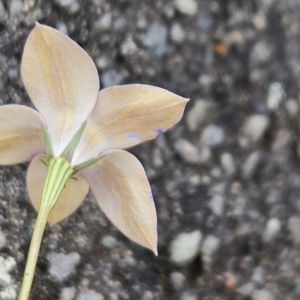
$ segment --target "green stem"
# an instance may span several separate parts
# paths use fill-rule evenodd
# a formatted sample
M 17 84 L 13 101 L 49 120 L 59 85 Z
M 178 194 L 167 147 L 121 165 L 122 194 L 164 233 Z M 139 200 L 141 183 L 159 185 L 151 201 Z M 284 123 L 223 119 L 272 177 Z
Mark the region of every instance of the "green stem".
M 35 272 L 36 265 L 39 253 L 41 242 L 44 232 L 45 227 L 47 223 L 47 219 L 50 211 L 44 210 L 40 210 L 38 214 L 31 241 L 28 256 L 24 273 L 23 280 L 18 300 L 28 300 L 30 292 Z
M 33 233 L 31 241 L 27 260 L 22 284 L 18 299 L 19 300 L 28 300 L 34 276 L 35 270 L 40 248 L 41 242 L 47 222 L 48 217 L 54 205 L 58 199 L 68 179 L 73 175 L 74 171 L 69 162 L 64 157 L 57 157 L 55 158 L 50 158 L 47 165 L 48 169 L 46 178 L 43 190 L 41 203 Z

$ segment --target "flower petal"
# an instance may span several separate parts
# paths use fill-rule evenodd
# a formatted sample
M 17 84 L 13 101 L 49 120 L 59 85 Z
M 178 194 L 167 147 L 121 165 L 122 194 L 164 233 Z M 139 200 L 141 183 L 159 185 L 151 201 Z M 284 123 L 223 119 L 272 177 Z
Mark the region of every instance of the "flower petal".
M 82 176 L 76 175 L 76 180 L 71 178 L 67 182 L 65 187 L 62 191 L 56 203 L 52 209 L 49 215 L 48 219 L 48 223 L 52 225 L 64 219 L 74 212 L 78 208 L 85 198 L 88 192 L 89 188 L 88 184 Z M 36 211 L 38 211 L 40 206 L 42 193 L 47 172 L 47 167 L 41 161 L 47 162 L 47 158 L 46 155 L 39 155 L 32 161 L 29 167 L 27 175 L 27 186 L 30 199 Z
M 165 131 L 177 123 L 181 119 L 186 104 L 188 100 L 161 88 L 146 85 L 135 84 L 129 85 L 110 87 L 100 91 L 98 100 L 94 109 L 88 119 L 84 134 L 76 151 L 74 156 L 73 163 L 77 164 L 95 157 L 100 153 L 109 149 L 120 148 L 128 148 L 146 140 L 153 139 L 160 133 Z
M 97 70 L 92 60 L 82 48 L 68 37 L 62 33 L 52 28 L 37 23 L 35 27 L 29 36 L 25 45 L 22 61 L 21 69 L 23 81 L 27 91 L 33 103 L 43 116 L 46 122 L 53 144 L 53 150 L 55 155 L 59 155 L 64 149 L 68 143 L 92 110 L 96 102 L 99 89 L 99 80 Z
M 45 151 L 43 130 L 45 126 L 41 115 L 36 111 L 28 107 L 19 105 L 7 105 L 0 107 L 0 164 L 5 165 L 14 164 L 30 160 L 37 155 Z
M 82 174 L 89 184 L 101 208 L 107 216 L 118 228 L 123 233 L 128 237 L 137 243 L 152 250 L 157 253 L 157 231 L 156 227 L 157 223 L 156 212 L 150 187 L 142 165 L 132 154 L 122 150 L 110 150 L 102 154 L 102 159 L 95 164 L 83 171 Z

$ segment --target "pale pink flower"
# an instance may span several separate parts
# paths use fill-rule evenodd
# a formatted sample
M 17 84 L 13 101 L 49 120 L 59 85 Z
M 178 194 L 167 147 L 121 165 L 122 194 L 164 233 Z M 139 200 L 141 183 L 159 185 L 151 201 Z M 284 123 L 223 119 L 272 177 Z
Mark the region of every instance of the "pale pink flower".
M 97 70 L 92 60 L 84 50 L 67 36 L 56 30 L 38 23 L 29 36 L 25 46 L 21 69 L 24 85 L 37 111 L 21 105 L 8 105 L 0 107 L 0 164 L 5 165 L 31 161 L 27 175 L 27 185 L 31 201 L 35 209 L 39 211 L 47 170 L 47 164 L 51 157 L 65 157 L 71 164 L 73 171 L 49 215 L 48 222 L 54 224 L 62 220 L 76 210 L 85 198 L 90 186 L 100 207 L 111 221 L 130 239 L 156 252 L 157 248 L 156 212 L 150 187 L 141 163 L 129 152 L 121 150 L 154 138 L 160 133 L 170 128 L 181 119 L 187 100 L 168 91 L 157 87 L 137 84 L 110 87 L 99 91 L 99 80 Z M 78 142 L 73 143 L 75 134 L 79 135 Z

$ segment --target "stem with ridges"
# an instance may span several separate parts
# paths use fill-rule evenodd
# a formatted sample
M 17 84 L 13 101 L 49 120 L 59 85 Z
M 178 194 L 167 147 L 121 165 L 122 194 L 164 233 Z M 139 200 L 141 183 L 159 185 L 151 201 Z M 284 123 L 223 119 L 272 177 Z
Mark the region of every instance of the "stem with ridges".
M 57 157 L 55 158 L 49 158 L 48 163 L 48 169 L 43 191 L 42 195 L 42 199 L 31 241 L 27 260 L 22 284 L 18 299 L 19 300 L 28 300 L 34 276 L 38 256 L 42 239 L 47 222 L 48 217 L 54 205 L 58 199 L 68 179 L 73 175 L 74 171 L 67 159 L 62 157 Z

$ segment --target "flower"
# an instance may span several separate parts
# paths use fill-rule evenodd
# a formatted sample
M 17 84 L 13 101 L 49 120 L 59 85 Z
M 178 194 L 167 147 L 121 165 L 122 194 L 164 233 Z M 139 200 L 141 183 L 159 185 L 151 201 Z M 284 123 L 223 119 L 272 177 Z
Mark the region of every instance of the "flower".
M 77 209 L 84 199 L 90 186 L 100 207 L 110 220 L 130 239 L 156 252 L 157 243 L 156 212 L 150 187 L 141 163 L 129 152 L 121 150 L 153 138 L 171 127 L 181 119 L 186 104 L 188 100 L 158 87 L 136 84 L 110 87 L 99 91 L 99 80 L 97 70 L 92 60 L 84 50 L 67 36 L 52 28 L 37 23 L 27 40 L 22 58 L 21 73 L 25 87 L 37 111 L 31 108 L 19 105 L 8 105 L 0 107 L 0 164 L 5 165 L 31 161 L 27 175 L 27 185 L 30 199 L 35 209 L 39 211 L 45 201 L 53 201 L 48 218 L 48 224 L 54 224 L 64 219 Z

